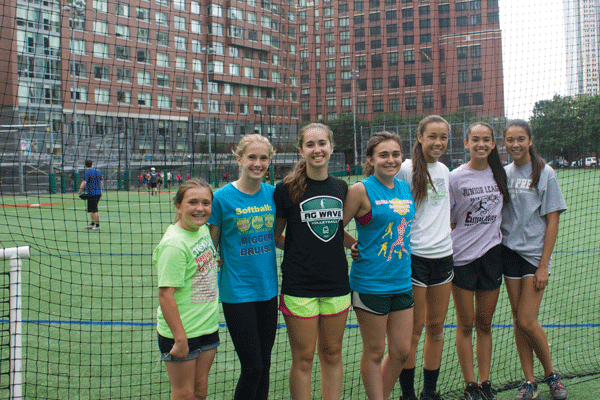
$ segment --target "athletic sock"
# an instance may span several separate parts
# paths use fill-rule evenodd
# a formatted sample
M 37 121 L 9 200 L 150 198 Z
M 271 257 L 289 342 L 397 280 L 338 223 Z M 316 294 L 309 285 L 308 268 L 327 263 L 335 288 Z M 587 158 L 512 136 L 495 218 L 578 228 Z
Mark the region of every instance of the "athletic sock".
M 403 369 L 399 377 L 399 382 L 401 387 L 402 393 L 402 398 L 408 399 L 412 397 L 417 397 L 414 390 L 414 386 L 415 368 L 409 369 Z
M 428 394 L 433 392 L 436 391 L 438 378 L 440 369 L 439 368 L 435 370 L 428 370 L 424 368 L 423 371 L 424 377 L 424 381 L 423 392 L 424 392 Z

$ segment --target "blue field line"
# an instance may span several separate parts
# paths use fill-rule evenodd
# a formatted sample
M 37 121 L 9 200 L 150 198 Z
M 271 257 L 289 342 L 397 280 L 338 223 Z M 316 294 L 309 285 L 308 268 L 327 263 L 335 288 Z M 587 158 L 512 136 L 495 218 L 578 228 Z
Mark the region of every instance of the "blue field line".
M 58 320 L 22 320 L 22 323 L 43 324 L 50 324 L 83 325 L 119 326 L 156 326 L 156 322 L 125 322 L 103 321 L 80 321 Z M 588 324 L 541 324 L 545 328 L 577 328 L 600 327 L 600 323 L 592 323 Z M 493 324 L 492 328 L 513 328 L 513 324 Z M 351 329 L 355 329 L 359 327 L 357 324 L 347 324 L 346 328 Z M 454 324 L 449 324 L 443 327 L 447 329 L 458 327 Z M 276 329 L 282 329 L 287 326 L 284 324 L 278 324 Z M 1 319 L 0 323 L 9 323 L 10 321 L 6 319 Z M 226 327 L 226 324 L 220 323 L 218 327 Z
M 141 256 L 146 257 L 151 257 L 152 254 L 99 254 L 88 254 L 74 253 L 72 254 L 31 254 L 30 257 L 66 257 L 64 258 L 73 257 L 137 257 Z M 586 253 L 600 253 L 600 250 L 562 250 L 560 251 L 554 251 L 553 253 L 573 254 Z

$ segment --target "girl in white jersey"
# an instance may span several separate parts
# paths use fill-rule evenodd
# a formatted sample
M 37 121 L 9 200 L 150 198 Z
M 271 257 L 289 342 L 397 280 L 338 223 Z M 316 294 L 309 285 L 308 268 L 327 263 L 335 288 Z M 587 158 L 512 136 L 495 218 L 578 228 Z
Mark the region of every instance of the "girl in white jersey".
M 503 271 L 513 317 L 516 343 L 525 379 L 515 399 L 520 400 L 529 400 L 537 397 L 537 384 L 534 377 L 533 356 L 534 352 L 544 368 L 544 382 L 548 384 L 551 394 L 555 400 L 567 399 L 568 393 L 553 368 L 546 334 L 538 321 L 538 314 L 544 290 L 549 281 L 551 256 L 557 236 L 559 221 L 559 214 L 567 209 L 554 172 L 534 150 L 530 125 L 525 120 L 513 120 L 508 123 L 503 132 L 507 151 L 513 159 L 513 163 L 505 167 L 511 200 L 503 209 L 502 232 L 502 249 Z
M 436 400 L 442 398 L 436 389 L 443 349 L 443 327 L 448 308 L 453 274 L 452 246 L 450 222 L 449 169 L 438 160 L 447 148 L 450 126 L 446 120 L 435 114 L 422 119 L 418 127 L 417 139 L 412 151 L 412 159 L 405 161 L 396 177 L 409 183 L 416 205 L 416 211 L 411 230 L 411 252 L 412 286 L 414 297 L 414 320 L 410 355 L 399 378 L 402 391 L 401 400 L 417 400 L 414 387 L 416 349 L 425 324 L 426 330 L 424 349 L 424 385 L 419 400 Z
M 463 400 L 495 400 L 490 381 L 492 346 L 491 325 L 499 294 L 502 278 L 502 269 L 500 261 L 500 250 L 501 238 L 500 229 L 502 206 L 509 199 L 505 172 L 501 164 L 497 150 L 492 127 L 485 123 L 479 122 L 468 126 L 464 146 L 470 153 L 471 160 L 450 173 L 450 193 L 454 271 L 452 292 L 457 316 L 456 343 L 458 358 L 466 385 Z M 475 377 L 472 342 L 473 323 L 477 333 L 477 359 L 479 383 Z

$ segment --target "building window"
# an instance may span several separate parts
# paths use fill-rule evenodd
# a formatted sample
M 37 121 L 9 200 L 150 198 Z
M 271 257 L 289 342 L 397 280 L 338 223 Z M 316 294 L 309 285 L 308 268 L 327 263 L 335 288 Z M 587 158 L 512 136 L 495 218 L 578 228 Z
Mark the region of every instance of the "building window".
M 405 18 L 412 18 L 413 16 L 413 8 L 403 8 L 402 11 L 402 17 Z
M 150 39 L 149 38 L 149 29 L 143 28 L 137 28 L 137 40 L 138 42 L 149 43 Z
M 109 66 L 101 65 L 95 65 L 94 68 L 94 77 L 95 79 L 104 80 L 110 80 L 110 70 Z
M 414 43 L 414 36 L 404 36 L 403 39 L 403 44 L 408 46 L 409 45 L 413 45 Z
M 400 104 L 400 99 L 399 99 L 393 98 L 395 99 L 389 99 L 389 105 L 388 105 L 390 113 L 399 112 L 401 111 Z
M 413 31 L 414 29 L 414 22 L 410 21 L 412 22 L 405 22 L 402 24 L 403 30 L 404 32 Z
M 374 100 L 373 103 L 373 112 L 376 113 L 382 113 L 384 110 L 383 100 Z
M 121 16 L 125 18 L 129 18 L 129 5 L 126 3 L 117 2 L 115 5 L 115 13 L 117 16 Z
M 406 106 L 405 107 L 407 111 L 417 110 L 417 98 L 415 97 L 407 97 L 405 101 Z
M 464 83 L 468 82 L 468 70 L 459 70 L 458 73 L 458 83 Z
M 136 58 L 137 62 L 142 63 L 150 63 L 150 53 L 148 50 L 138 49 L 136 52 Z
M 396 51 L 392 51 L 387 53 L 388 65 L 389 66 L 394 66 L 398 65 L 399 58 L 398 57 L 398 52 Z
M 448 3 L 446 4 L 440 4 L 438 7 L 438 13 L 441 14 L 445 14 L 450 13 L 450 4 Z
M 432 48 L 422 48 L 420 49 L 421 57 L 421 62 L 425 62 L 424 63 L 433 61 L 433 53 Z
M 467 93 L 462 93 L 464 94 L 459 94 L 459 106 L 461 107 L 465 107 L 470 105 L 469 102 L 469 94 Z
M 168 33 L 162 32 L 157 32 L 156 35 L 157 46 L 158 45 L 167 47 L 169 39 L 168 38 Z
M 408 74 L 410 75 L 404 75 L 404 86 L 407 87 L 412 87 L 416 86 L 416 75 L 412 74 Z
M 397 32 L 397 24 L 388 24 L 386 27 L 386 33 L 389 34 L 393 34 Z
M 357 85 L 357 89 L 359 92 L 362 91 L 366 91 L 367 89 L 367 80 L 365 79 L 357 79 L 356 83 Z
M 499 23 L 499 12 L 491 12 L 487 14 L 488 22 L 488 23 L 492 24 L 496 24 Z
M 124 25 L 116 25 L 115 28 L 115 36 L 122 39 L 129 40 L 130 38 L 130 31 L 128 26 Z
M 433 85 L 433 73 L 422 73 L 422 85 L 424 86 L 428 86 Z
M 451 27 L 451 22 L 450 18 L 440 18 L 439 20 L 439 24 L 440 28 L 447 28 Z
M 460 2 L 456 2 L 455 9 L 457 11 L 466 11 L 467 9 L 467 2 L 465 1 L 458 1 Z
M 470 10 L 477 10 L 481 9 L 481 0 L 472 0 L 470 1 L 469 2 L 469 6 Z
M 380 20 L 380 13 L 378 12 L 374 12 L 376 13 L 370 13 L 369 16 L 369 21 L 372 22 L 379 22 Z
M 152 85 L 152 83 L 151 72 L 147 71 L 138 71 L 137 74 L 137 84 L 141 86 L 148 86 Z
M 386 20 L 395 20 L 397 17 L 397 11 L 395 10 L 387 10 L 386 13 Z
M 470 24 L 473 25 L 480 25 L 481 23 L 481 14 L 477 14 L 475 15 L 471 15 L 470 18 Z
M 178 89 L 183 90 L 187 90 L 187 76 L 177 75 L 175 77 L 175 87 Z
M 157 96 L 157 107 L 160 108 L 166 109 L 170 108 L 170 97 L 169 95 L 159 94 Z
M 422 102 L 423 100 L 423 109 L 425 110 L 434 108 L 434 101 L 433 96 L 424 96 Z
M 380 36 L 381 34 L 381 27 L 379 26 L 373 26 L 371 27 L 370 28 L 370 36 L 372 37 L 376 36 Z
M 472 101 L 474 106 L 483 105 L 484 103 L 483 97 L 483 93 L 481 92 L 474 92 L 472 96 Z
M 376 54 L 372 54 L 371 57 L 371 63 L 372 68 L 381 68 L 382 66 L 382 53 L 378 53 Z
M 127 105 L 131 104 L 131 91 L 125 90 L 118 90 L 117 93 L 117 103 L 120 104 Z
M 367 102 L 365 101 L 358 101 L 357 104 L 357 114 L 366 114 L 367 112 Z
M 459 27 L 463 27 L 468 25 L 468 17 L 466 16 L 458 16 L 460 17 L 456 17 L 456 25 Z
M 403 55 L 404 63 L 407 64 L 414 64 L 415 62 L 415 51 L 414 49 L 410 49 L 408 50 L 404 50 Z
M 432 38 L 431 34 L 427 33 L 429 34 L 421 34 L 420 37 L 420 44 L 422 44 L 431 43 L 432 39 Z
M 156 11 L 155 18 L 157 24 L 159 25 L 168 26 L 168 13 Z
M 364 14 L 360 15 L 355 15 L 354 18 L 354 24 L 356 25 L 363 24 L 364 22 Z
M 363 42 L 356 42 L 355 45 L 355 51 L 364 51 L 366 48 L 364 40 Z
M 108 24 L 106 21 L 94 20 L 93 23 L 93 30 L 94 34 L 101 35 L 105 36 L 108 35 Z
M 117 82 L 122 83 L 131 83 L 131 69 L 125 68 L 117 68 Z
M 381 78 L 373 78 L 372 81 L 372 89 L 375 90 L 382 90 L 383 88 L 383 79 Z
M 175 99 L 175 104 L 177 109 L 187 109 L 189 108 L 188 103 L 188 97 L 186 96 L 176 96 Z
M 473 82 L 477 82 L 482 81 L 482 70 L 480 69 L 472 69 L 471 73 L 471 78 Z
M 457 49 L 457 59 L 466 59 L 468 56 L 468 47 L 466 46 L 458 46 Z
M 481 46 L 479 45 L 472 45 L 471 48 L 471 58 L 480 58 L 481 56 Z
M 381 42 L 381 40 L 372 40 L 371 43 L 371 50 L 378 49 L 380 49 L 382 45 Z
M 366 68 L 366 55 L 359 55 L 355 56 L 355 66 L 358 70 Z
M 395 89 L 399 88 L 399 77 L 397 76 L 389 76 L 388 79 L 388 88 L 391 89 Z
M 138 92 L 138 105 L 144 107 L 150 107 L 151 105 L 151 95 L 150 93 L 142 92 Z
M 122 60 L 126 60 L 126 61 L 130 60 L 130 48 L 126 46 L 120 46 L 116 45 L 115 50 L 116 54 L 115 55 L 116 59 Z
M 170 83 L 169 84 L 170 79 L 168 74 L 165 74 L 160 73 L 156 74 L 156 82 L 158 87 L 169 87 Z
M 356 38 L 360 37 L 364 37 L 365 35 L 365 29 L 363 28 L 359 28 L 354 30 L 354 35 Z
M 431 20 L 429 19 L 423 19 L 419 21 L 419 25 L 420 29 L 429 29 L 431 26 Z
M 169 58 L 168 54 L 159 52 L 157 52 L 156 59 L 156 65 L 159 67 L 163 67 L 168 68 L 169 64 Z
M 149 9 L 147 8 L 137 7 L 136 10 L 136 18 L 140 21 L 149 22 Z

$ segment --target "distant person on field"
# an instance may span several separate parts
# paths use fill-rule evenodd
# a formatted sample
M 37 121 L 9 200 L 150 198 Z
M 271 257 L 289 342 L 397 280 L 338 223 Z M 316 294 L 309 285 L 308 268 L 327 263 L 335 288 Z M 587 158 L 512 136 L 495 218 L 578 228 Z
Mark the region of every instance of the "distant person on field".
M 181 185 L 182 183 L 182 174 L 180 173 L 179 172 L 176 176 L 177 182 L 178 180 L 178 185 Z
M 144 175 L 145 174 L 141 173 L 139 175 L 139 186 L 137 187 L 142 188 L 144 184 Z
M 91 221 L 90 225 L 86 226 L 86 229 L 100 230 L 98 208 L 98 203 L 102 195 L 103 178 L 101 174 L 97 169 L 93 168 L 93 162 L 88 159 L 85 163 L 86 170 L 83 176 L 83 179 L 80 185 L 78 193 L 82 194 L 83 190 L 85 189 L 88 196 L 87 201 L 87 210 L 90 215 Z
M 165 187 L 170 187 L 172 183 L 172 176 L 171 172 L 167 172 L 166 175 L 166 183 Z
M 151 169 L 149 182 L 150 180 L 151 195 L 157 194 L 158 190 L 157 190 L 159 178 L 159 176 L 154 167 L 151 168 Z
M 164 170 L 162 173 L 158 173 L 158 186 L 157 184 L 158 189 L 161 189 L 163 186 L 164 182 L 163 177 L 164 179 Z

